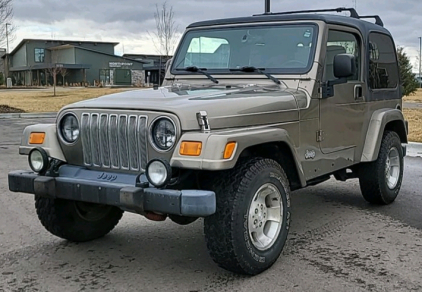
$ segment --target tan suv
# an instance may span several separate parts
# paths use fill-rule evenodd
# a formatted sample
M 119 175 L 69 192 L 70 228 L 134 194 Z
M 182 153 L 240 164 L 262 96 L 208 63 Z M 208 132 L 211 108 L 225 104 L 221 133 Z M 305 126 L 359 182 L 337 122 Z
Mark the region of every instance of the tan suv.
M 28 156 L 30 171 L 14 171 L 8 174 L 10 191 L 34 194 L 38 217 L 47 230 L 57 236 L 73 241 L 87 241 L 103 236 L 112 230 L 126 211 L 137 213 L 157 222 L 168 218 L 179 224 L 188 224 L 203 216 L 206 242 L 211 256 L 219 266 L 234 272 L 254 275 L 270 267 L 278 258 L 286 241 L 292 216 L 290 209 L 290 192 L 328 180 L 332 176 L 341 181 L 358 177 L 363 197 L 372 204 L 388 204 L 394 201 L 401 187 L 407 138 L 407 125 L 403 117 L 400 80 L 394 41 L 378 16 L 373 16 L 375 24 L 363 20 L 354 9 L 327 10 L 269 13 L 248 17 L 207 21 L 191 24 L 187 29 L 167 71 L 164 85 L 153 89 L 125 92 L 73 104 L 65 107 L 58 114 L 56 124 L 40 124 L 26 127 L 19 152 Z M 334 12 L 350 11 L 350 17 L 319 13 Z

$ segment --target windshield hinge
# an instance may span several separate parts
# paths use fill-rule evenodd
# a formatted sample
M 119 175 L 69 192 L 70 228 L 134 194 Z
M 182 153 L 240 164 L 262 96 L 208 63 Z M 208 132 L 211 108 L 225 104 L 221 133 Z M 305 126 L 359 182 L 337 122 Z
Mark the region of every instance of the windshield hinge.
M 210 127 L 206 111 L 201 111 L 196 114 L 196 115 L 198 122 L 199 126 L 201 127 L 201 131 L 205 133 L 210 131 Z
M 317 142 L 322 142 L 324 139 L 324 132 L 322 130 L 318 130 L 316 134 L 316 138 Z

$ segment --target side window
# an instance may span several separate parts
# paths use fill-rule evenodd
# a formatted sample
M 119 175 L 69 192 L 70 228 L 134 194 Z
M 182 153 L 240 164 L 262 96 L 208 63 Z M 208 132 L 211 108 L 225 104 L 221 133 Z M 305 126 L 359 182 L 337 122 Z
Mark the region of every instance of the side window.
M 359 80 L 360 74 L 361 63 L 360 52 L 360 42 L 358 38 L 355 34 L 348 32 L 333 30 L 329 30 L 328 36 L 326 56 L 325 67 L 325 80 L 332 80 L 336 79 L 334 75 L 334 57 L 338 54 L 342 54 L 346 53 L 355 55 L 356 59 L 356 68 L 357 68 L 355 76 L 348 77 L 348 80 Z
M 369 64 L 369 87 L 372 89 L 379 89 L 396 88 L 399 82 L 399 75 L 395 48 L 392 39 L 386 35 L 378 33 L 371 33 L 369 37 L 369 55 L 370 59 Z

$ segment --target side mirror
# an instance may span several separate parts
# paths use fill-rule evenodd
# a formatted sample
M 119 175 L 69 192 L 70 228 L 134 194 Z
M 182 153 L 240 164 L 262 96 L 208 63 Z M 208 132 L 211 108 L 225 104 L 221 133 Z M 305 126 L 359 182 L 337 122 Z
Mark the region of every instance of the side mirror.
M 334 57 L 334 75 L 335 77 L 340 79 L 342 78 L 346 78 L 352 76 L 356 73 L 356 65 L 355 56 L 351 54 L 339 54 Z
M 342 84 L 347 83 L 347 78 L 355 75 L 357 69 L 356 66 L 356 60 L 354 55 L 350 54 L 339 54 L 334 57 L 334 61 L 333 65 L 334 75 L 337 79 L 333 80 L 329 80 L 322 85 L 322 98 L 326 98 L 334 96 L 334 85 Z

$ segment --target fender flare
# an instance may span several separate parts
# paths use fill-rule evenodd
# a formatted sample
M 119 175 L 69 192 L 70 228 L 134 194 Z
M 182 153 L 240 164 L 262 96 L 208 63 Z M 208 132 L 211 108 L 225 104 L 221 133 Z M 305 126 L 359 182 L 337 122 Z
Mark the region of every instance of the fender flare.
M 280 143 L 284 143 L 289 147 L 294 160 L 298 176 L 302 185 L 307 185 L 302 166 L 295 150 L 294 144 L 287 131 L 283 129 L 274 127 L 267 127 L 265 128 L 253 128 L 224 131 L 225 132 L 203 133 L 194 132 L 184 134 L 179 141 L 176 149 L 180 149 L 180 145 L 182 141 L 197 141 L 202 142 L 202 150 L 200 156 L 195 157 L 191 156 L 183 156 L 177 151 L 174 152 L 170 162 L 170 166 L 182 168 L 204 170 L 224 170 L 233 168 L 244 150 L 251 147 L 273 142 Z M 230 142 L 237 142 L 234 154 L 228 159 L 223 159 L 223 156 L 226 144 Z
M 60 145 L 57 137 L 57 133 L 56 124 L 37 124 L 35 125 L 27 126 L 24 130 L 22 135 L 21 144 L 19 148 L 19 154 L 24 155 L 28 155 L 33 148 L 40 147 L 44 149 L 47 152 L 48 156 L 62 161 L 66 162 L 66 159 L 64 155 Z M 33 145 L 29 144 L 29 137 L 32 132 L 45 132 L 45 138 L 43 144 Z
M 363 149 L 361 158 L 361 162 L 368 162 L 375 161 L 378 157 L 380 147 L 383 134 L 387 125 L 392 122 L 397 122 L 396 127 L 399 127 L 398 130 L 405 134 L 404 137 L 399 133 L 402 143 L 407 143 L 407 129 L 405 120 L 403 114 L 400 110 L 396 109 L 381 109 L 375 111 L 372 115 L 368 128 Z

